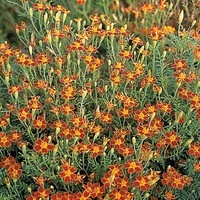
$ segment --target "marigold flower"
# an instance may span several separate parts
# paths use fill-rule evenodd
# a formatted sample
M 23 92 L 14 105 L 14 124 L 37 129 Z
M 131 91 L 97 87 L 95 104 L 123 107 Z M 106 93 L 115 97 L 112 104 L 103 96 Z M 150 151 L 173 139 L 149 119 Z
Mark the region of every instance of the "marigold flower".
M 133 185 L 136 187 L 140 187 L 138 188 L 142 191 L 145 191 L 149 189 L 150 187 L 149 180 L 147 176 L 143 176 L 139 175 L 137 177 L 136 175 L 135 182 L 134 180 Z
M 33 177 L 33 179 L 34 179 L 36 184 L 38 184 L 38 185 L 43 187 L 45 182 L 45 178 L 44 178 L 43 174 L 39 174 L 41 175 L 38 177 Z
M 165 140 L 166 144 L 170 145 L 171 148 L 177 147 L 179 144 L 181 140 L 181 137 L 176 135 L 178 134 L 174 131 L 170 131 L 172 132 L 165 132 Z
M 8 136 L 9 139 L 12 143 L 20 141 L 22 137 L 22 132 L 14 131 L 15 130 L 11 131 L 11 132 Z
M 89 145 L 88 144 L 88 148 L 92 158 L 94 158 L 98 157 L 98 156 L 103 154 L 104 153 L 104 149 L 103 145 L 98 145 L 97 143 L 93 143 Z
M 37 116 L 37 118 L 33 120 L 32 124 L 34 128 L 35 127 L 37 129 L 45 130 L 43 129 L 45 129 L 47 125 L 47 121 L 45 120 L 43 116 Z
M 76 176 L 75 172 L 77 171 L 75 167 L 69 164 L 71 163 L 67 162 L 63 162 L 63 165 L 61 165 L 61 170 L 58 174 L 61 179 L 64 179 L 62 180 L 66 183 L 69 183 L 73 181 L 74 179 L 75 181 Z
M 117 148 L 115 149 L 117 149 L 119 154 L 120 154 L 124 157 L 126 157 L 134 155 L 134 149 L 132 147 L 128 147 L 124 144 L 121 145 Z
M 19 180 L 19 178 L 22 173 L 21 164 L 19 163 L 14 163 L 13 165 L 9 166 L 9 168 L 7 170 L 8 177 L 9 177 L 15 181 L 17 181 L 18 178 Z
M 39 100 L 40 96 L 32 96 L 30 100 L 28 102 L 28 106 L 34 110 L 38 110 L 42 109 L 42 105 Z
M 122 50 L 119 52 L 119 56 L 125 58 L 123 59 L 128 60 L 134 57 L 133 56 L 133 55 L 130 51 L 126 50 Z
M 70 129 L 70 135 L 71 133 L 72 137 L 76 137 L 82 139 L 84 139 L 86 135 L 86 130 L 82 128 L 78 127 L 74 127 L 76 128 Z
M 195 142 L 194 143 L 189 145 L 189 147 L 188 154 L 194 156 L 194 157 L 199 158 L 200 156 L 200 147 L 199 143 Z
M 61 93 L 62 98 L 66 100 L 70 100 L 74 98 L 76 94 L 76 88 L 74 86 L 68 85 L 70 86 L 65 86 L 61 92 L 60 95 Z
M 83 186 L 85 190 L 86 191 L 88 192 L 90 197 L 95 198 L 101 198 L 105 191 L 104 187 L 99 185 L 101 184 L 99 183 L 95 183 L 87 182 L 87 184 Z
M 0 162 L 0 167 L 4 167 L 5 169 L 9 169 L 8 168 L 16 163 L 15 158 L 13 156 L 9 155 L 8 157 L 3 157 Z
M 112 189 L 110 193 L 109 192 L 109 197 L 116 200 L 122 200 L 123 199 L 130 200 L 133 198 L 128 195 L 127 197 L 127 193 L 129 193 L 127 190 L 119 189 L 120 190 L 116 189 Z
M 109 144 L 112 146 L 116 149 L 119 149 L 122 145 L 124 148 L 123 144 L 124 146 L 125 139 L 121 137 L 114 136 L 113 139 L 109 140 Z
M 32 115 L 31 115 L 29 107 L 23 107 L 25 108 L 20 108 L 17 113 L 18 113 L 18 117 L 20 121 L 25 121 L 27 119 L 31 119 L 32 117 Z
M 0 132 L 0 149 L 2 147 L 6 147 L 7 148 L 11 146 L 12 144 L 5 132 Z
M 14 94 L 14 93 L 23 91 L 23 87 L 19 85 L 12 85 L 14 86 L 9 86 L 8 90 L 8 94 Z
M 159 111 L 160 110 L 165 113 L 171 113 L 172 111 L 172 105 L 165 102 L 158 101 L 156 105 L 156 107 Z
M 127 169 L 128 173 L 131 174 L 138 173 L 142 171 L 142 166 L 140 162 L 137 162 L 135 161 L 130 160 L 124 163 L 124 168 Z
M 47 89 L 48 85 L 48 83 L 46 81 L 42 80 L 37 80 L 37 81 L 33 83 L 35 84 L 33 84 L 36 89 Z
M 124 107 L 122 107 L 117 110 L 117 114 L 121 117 L 128 118 L 130 118 L 131 113 L 132 115 L 132 110 L 130 108 Z
M 135 111 L 134 114 L 134 120 L 135 120 L 140 123 L 144 123 L 143 122 L 148 120 L 149 118 L 147 111 L 144 109 L 143 110 L 139 109 Z
M 0 127 L 7 126 L 8 124 L 8 120 L 4 117 L 2 118 L 0 118 Z
M 51 145 L 48 137 L 43 137 L 45 138 L 41 139 L 40 138 L 36 140 L 35 144 L 34 144 L 33 148 L 37 153 L 42 154 L 48 154 L 48 152 L 53 150 L 54 146 L 52 143 Z
M 166 191 L 165 194 L 165 199 L 167 200 L 171 200 L 176 199 L 176 198 L 172 191 L 170 190 L 171 191 Z
M 105 112 L 101 112 L 101 114 L 99 118 L 100 121 L 104 123 L 112 123 L 112 120 L 113 116 L 109 113 Z
M 143 88 L 152 84 L 156 83 L 157 80 L 155 76 L 147 75 L 146 76 L 146 77 L 142 79 L 141 84 L 141 88 Z
M 37 191 L 36 191 L 34 196 L 37 198 L 42 199 L 46 199 L 50 196 L 51 190 L 50 189 L 46 189 L 42 186 L 40 186 Z

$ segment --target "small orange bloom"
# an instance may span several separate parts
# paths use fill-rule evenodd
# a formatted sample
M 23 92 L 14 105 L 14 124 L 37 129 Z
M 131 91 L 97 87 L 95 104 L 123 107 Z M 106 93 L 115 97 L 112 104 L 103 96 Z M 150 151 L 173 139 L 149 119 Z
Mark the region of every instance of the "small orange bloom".
M 94 158 L 98 157 L 98 156 L 103 154 L 104 152 L 104 147 L 101 145 L 95 144 L 97 143 L 93 143 L 90 145 L 88 145 L 88 148 L 92 158 Z
M 171 64 L 171 67 L 177 71 L 179 71 L 180 73 L 180 71 L 188 69 L 187 61 L 183 59 L 181 60 L 174 60 L 174 62 L 175 63 Z
M 0 149 L 2 147 L 6 147 L 7 148 L 11 146 L 12 144 L 5 132 L 0 132 Z
M 33 148 L 37 153 L 42 154 L 48 154 L 48 152 L 53 150 L 54 146 L 52 143 L 51 145 L 48 137 L 43 137 L 45 138 L 41 139 L 40 138 L 36 140 L 35 144 L 34 144 Z
M 124 168 L 127 169 L 128 173 L 131 174 L 138 173 L 142 171 L 142 166 L 140 162 L 137 162 L 135 161 L 130 160 L 125 163 L 124 164 Z
M 133 55 L 130 51 L 126 50 L 122 50 L 119 52 L 119 56 L 125 59 L 125 60 L 129 60 L 129 59 L 133 58 Z
M 146 110 L 144 108 L 143 110 L 139 109 L 135 111 L 134 114 L 134 118 L 137 122 L 142 123 L 145 121 L 147 121 L 149 118 L 149 116 Z
M 34 196 L 37 198 L 42 199 L 47 199 L 50 195 L 51 192 L 50 189 L 46 189 L 42 186 L 40 186 L 36 192 Z
M 166 191 L 165 194 L 165 199 L 167 200 L 171 200 L 176 199 L 176 198 L 172 191 Z
M 62 178 L 65 183 L 69 183 L 73 181 L 74 179 L 75 181 L 76 176 L 75 172 L 77 171 L 75 167 L 69 164 L 71 163 L 63 161 L 63 165 L 61 165 L 61 171 L 58 173 L 60 178 Z
M 136 187 L 140 187 L 138 188 L 142 191 L 145 191 L 149 189 L 150 187 L 149 181 L 150 183 L 150 181 L 147 176 L 144 176 L 138 175 L 133 183 L 133 185 Z
M 197 158 L 200 158 L 200 147 L 199 143 L 195 142 L 192 144 L 190 144 L 188 152 L 190 156 L 191 155 Z
M 101 112 L 99 119 L 100 121 L 104 123 L 109 123 L 107 124 L 112 123 L 112 119 L 113 117 L 110 113 L 106 112 Z
M 27 119 L 31 119 L 32 117 L 32 115 L 31 115 L 29 107 L 23 107 L 25 108 L 20 108 L 17 113 L 18 113 L 18 117 L 20 121 L 23 121 Z
M 172 132 L 165 132 L 165 140 L 166 144 L 170 145 L 171 148 L 177 147 L 179 144 L 181 140 L 181 137 L 176 135 L 178 134 L 174 131 L 170 131 Z
M 47 121 L 43 118 L 45 117 L 39 116 L 37 116 L 37 118 L 33 120 L 32 124 L 34 128 L 35 127 L 37 129 L 45 130 L 44 129 L 46 128 L 47 124 Z
M 118 109 L 117 112 L 120 117 L 129 118 L 130 118 L 131 113 L 132 115 L 132 110 L 130 108 L 124 107 L 122 107 Z
M 18 179 L 19 179 L 19 178 L 22 173 L 21 164 L 19 163 L 14 163 L 14 164 L 10 166 L 7 170 L 8 176 L 9 177 L 15 181 Z

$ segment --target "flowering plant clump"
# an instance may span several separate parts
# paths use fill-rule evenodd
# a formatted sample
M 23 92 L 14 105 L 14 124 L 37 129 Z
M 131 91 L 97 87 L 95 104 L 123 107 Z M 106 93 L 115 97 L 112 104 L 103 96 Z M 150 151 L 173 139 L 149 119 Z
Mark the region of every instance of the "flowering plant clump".
M 138 3 L 134 0 L 121 2 L 117 0 L 100 1 L 82 0 L 75 1 L 67 7 L 45 0 L 35 1 L 21 0 L 13 2 L 25 16 L 25 20 L 15 25 L 16 33 L 25 49 L 12 48 L 7 42 L 0 44 L 0 82 L 1 98 L 0 121 L 0 199 L 11 200 L 17 199 L 34 200 L 61 200 L 69 199 L 82 200 L 103 199 L 107 200 L 180 199 L 200 199 L 200 193 L 200 93 L 200 35 L 199 31 L 200 22 L 193 20 L 188 27 L 184 27 L 184 10 L 180 11 L 175 27 L 171 24 L 175 9 L 172 3 L 163 0 L 152 3 Z M 94 4 L 99 6 L 97 10 L 93 9 Z

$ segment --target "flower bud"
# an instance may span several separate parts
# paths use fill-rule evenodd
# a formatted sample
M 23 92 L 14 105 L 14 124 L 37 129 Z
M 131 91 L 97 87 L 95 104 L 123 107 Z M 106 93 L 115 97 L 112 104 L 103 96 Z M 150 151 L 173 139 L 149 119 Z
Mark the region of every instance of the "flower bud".
M 193 137 L 189 139 L 185 142 L 184 146 L 186 146 L 184 147 L 188 146 L 193 142 L 194 138 Z
M 48 15 L 47 11 L 44 15 L 44 24 L 46 24 L 48 19 Z
M 182 10 L 179 16 L 179 24 L 181 24 L 183 20 L 184 16 L 184 10 Z
M 29 10 L 29 14 L 31 19 L 33 18 L 33 9 L 31 7 Z

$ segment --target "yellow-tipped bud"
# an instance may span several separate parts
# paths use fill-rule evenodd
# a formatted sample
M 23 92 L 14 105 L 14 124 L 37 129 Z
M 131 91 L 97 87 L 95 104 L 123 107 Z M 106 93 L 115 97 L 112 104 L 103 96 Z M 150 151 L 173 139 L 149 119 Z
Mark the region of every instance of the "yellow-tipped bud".
M 183 20 L 184 16 L 184 10 L 182 10 L 179 16 L 179 24 L 181 24 Z

